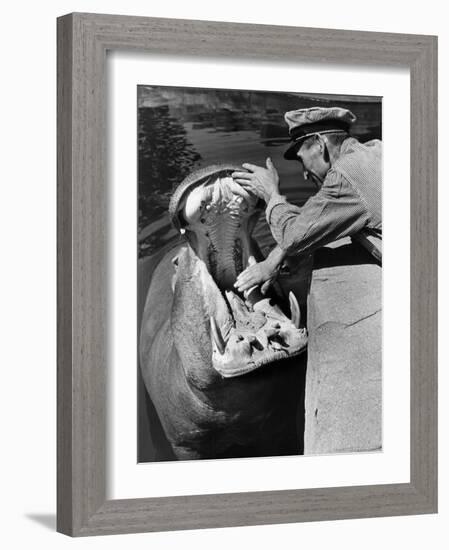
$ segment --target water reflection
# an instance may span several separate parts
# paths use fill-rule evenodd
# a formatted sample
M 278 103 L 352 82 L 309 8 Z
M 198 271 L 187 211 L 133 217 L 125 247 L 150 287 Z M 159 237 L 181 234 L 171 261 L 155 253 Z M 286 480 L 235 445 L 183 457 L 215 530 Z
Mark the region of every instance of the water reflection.
M 159 216 L 163 214 L 166 208 L 167 199 L 173 185 L 182 180 L 191 169 L 195 162 L 200 159 L 200 155 L 190 143 L 187 138 L 187 130 L 178 118 L 170 113 L 170 106 L 166 105 L 148 108 L 144 107 L 139 109 L 138 125 L 139 173 L 139 225 L 141 229 Z

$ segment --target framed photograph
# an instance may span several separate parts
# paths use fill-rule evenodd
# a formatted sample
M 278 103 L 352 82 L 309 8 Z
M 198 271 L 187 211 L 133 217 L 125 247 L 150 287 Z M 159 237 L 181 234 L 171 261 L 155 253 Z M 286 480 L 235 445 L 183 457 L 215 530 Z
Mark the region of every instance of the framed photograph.
M 431 513 L 437 510 L 437 38 L 427 36 L 74 13 L 58 20 L 58 532 L 77 536 Z

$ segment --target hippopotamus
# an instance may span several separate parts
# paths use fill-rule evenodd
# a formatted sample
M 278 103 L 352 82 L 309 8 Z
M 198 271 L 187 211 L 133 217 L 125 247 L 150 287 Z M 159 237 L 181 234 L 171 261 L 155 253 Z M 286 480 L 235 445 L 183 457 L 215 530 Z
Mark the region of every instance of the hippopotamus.
M 307 347 L 307 332 L 301 325 L 298 301 L 292 292 L 284 305 L 277 294 L 262 295 L 257 286 L 241 295 L 233 288 L 237 277 L 249 263 L 263 259 L 260 250 L 252 236 L 253 229 L 263 208 L 260 199 L 237 184 L 230 176 L 234 170 L 243 168 L 232 164 L 211 165 L 193 172 L 177 187 L 171 198 L 169 209 L 170 221 L 183 237 L 180 244 L 166 254 L 153 272 L 145 304 L 140 333 L 140 364 L 144 383 L 175 456 L 179 459 L 217 458 L 298 454 L 300 449 L 296 420 L 303 364 L 298 358 Z

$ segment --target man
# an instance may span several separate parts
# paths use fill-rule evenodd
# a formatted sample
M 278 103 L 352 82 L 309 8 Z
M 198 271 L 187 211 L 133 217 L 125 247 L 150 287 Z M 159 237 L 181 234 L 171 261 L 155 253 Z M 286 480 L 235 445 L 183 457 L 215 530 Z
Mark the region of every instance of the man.
M 291 204 L 279 193 L 279 176 L 270 158 L 266 162 L 266 168 L 246 163 L 241 166 L 247 170 L 234 172 L 233 177 L 239 184 L 255 193 L 266 202 L 266 218 L 277 245 L 264 261 L 250 265 L 237 279 L 235 286 L 241 292 L 259 284 L 264 294 L 276 276 L 286 255 L 307 253 L 347 235 L 356 238 L 381 262 L 382 215 L 381 206 L 382 159 L 380 140 L 375 140 L 362 144 L 348 133 L 356 118 L 350 110 L 337 107 L 325 108 L 315 107 L 286 112 L 285 116 L 292 143 L 284 155 L 286 159 L 300 161 L 305 179 L 311 178 L 318 191 L 301 208 Z

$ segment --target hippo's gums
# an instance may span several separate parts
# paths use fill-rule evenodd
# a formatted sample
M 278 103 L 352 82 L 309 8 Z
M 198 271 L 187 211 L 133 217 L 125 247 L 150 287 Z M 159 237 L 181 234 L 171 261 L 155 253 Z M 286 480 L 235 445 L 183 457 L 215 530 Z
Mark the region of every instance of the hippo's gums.
M 235 292 L 233 285 L 238 275 L 254 258 L 261 259 L 256 243 L 250 237 L 261 210 L 260 201 L 233 181 L 231 174 L 239 166 L 229 165 L 215 165 L 193 173 L 180 184 L 170 201 L 170 214 L 173 224 L 186 238 L 186 242 L 164 257 L 153 274 L 146 301 L 140 333 L 140 361 L 144 382 L 175 455 L 180 459 L 298 454 L 299 448 L 296 420 L 302 370 L 297 356 L 306 349 L 307 337 L 305 329 L 300 327 L 299 305 L 291 292 L 288 316 L 273 299 L 262 296 L 257 288 L 244 295 Z

